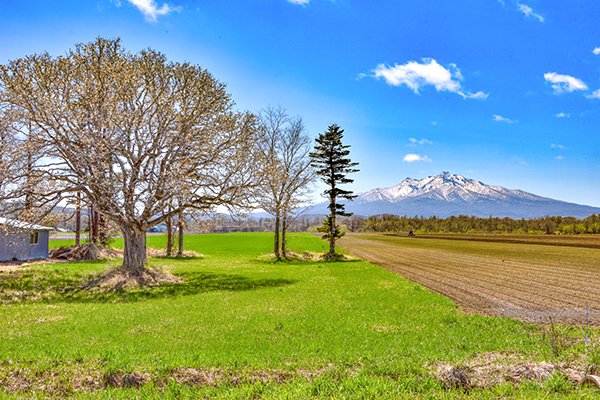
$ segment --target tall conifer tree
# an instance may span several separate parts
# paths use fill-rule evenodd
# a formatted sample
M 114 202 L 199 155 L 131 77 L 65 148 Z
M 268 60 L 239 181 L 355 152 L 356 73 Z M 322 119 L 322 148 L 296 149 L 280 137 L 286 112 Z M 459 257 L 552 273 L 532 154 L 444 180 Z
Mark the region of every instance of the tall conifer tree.
M 336 222 L 336 216 L 351 216 L 352 214 L 345 211 L 345 205 L 342 203 L 338 203 L 338 199 L 353 200 L 356 196 L 351 191 L 340 188 L 341 185 L 352 183 L 353 179 L 348 178 L 347 175 L 359 171 L 355 168 L 358 164 L 349 158 L 350 151 L 348 150 L 350 146 L 342 144 L 343 134 L 344 130 L 334 123 L 333 125 L 329 126 L 327 131 L 319 135 L 313 152 L 309 154 L 312 159 L 312 164 L 316 171 L 316 173 L 328 187 L 323 193 L 329 200 L 329 215 L 325 216 L 324 225 L 317 229 L 324 234 L 323 239 L 329 241 L 330 247 L 328 257 L 331 258 L 335 256 L 335 243 L 337 239 L 342 237 L 344 233 Z

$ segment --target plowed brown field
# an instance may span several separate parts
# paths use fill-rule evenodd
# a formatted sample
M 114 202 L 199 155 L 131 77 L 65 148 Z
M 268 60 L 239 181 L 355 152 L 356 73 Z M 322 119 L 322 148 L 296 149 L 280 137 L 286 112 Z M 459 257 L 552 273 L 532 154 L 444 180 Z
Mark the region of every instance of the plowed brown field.
M 513 243 L 445 238 L 413 238 L 376 234 L 349 234 L 339 242 L 341 247 L 350 253 L 381 266 L 453 299 L 467 312 L 477 312 L 499 316 L 506 316 L 532 322 L 547 322 L 551 320 L 570 323 L 582 324 L 586 322 L 586 306 L 589 306 L 589 319 L 591 324 L 600 326 L 600 249 L 571 247 L 551 244 Z

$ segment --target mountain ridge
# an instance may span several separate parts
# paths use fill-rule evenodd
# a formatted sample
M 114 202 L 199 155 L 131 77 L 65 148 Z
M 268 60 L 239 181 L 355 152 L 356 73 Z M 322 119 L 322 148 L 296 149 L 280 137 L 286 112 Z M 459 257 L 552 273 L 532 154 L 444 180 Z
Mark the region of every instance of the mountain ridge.
M 360 194 L 351 202 L 345 202 L 347 210 L 357 215 L 366 216 L 381 214 L 389 214 L 430 217 L 431 216 L 446 217 L 454 215 L 471 215 L 481 217 L 490 217 L 533 218 L 547 216 L 571 216 L 580 218 L 600 213 L 600 207 L 576 204 L 544 197 L 518 189 L 508 189 L 501 186 L 485 184 L 479 181 L 445 171 L 439 174 L 421 179 L 407 178 L 393 186 L 373 189 Z M 325 202 L 307 208 L 304 212 L 310 214 L 326 214 Z

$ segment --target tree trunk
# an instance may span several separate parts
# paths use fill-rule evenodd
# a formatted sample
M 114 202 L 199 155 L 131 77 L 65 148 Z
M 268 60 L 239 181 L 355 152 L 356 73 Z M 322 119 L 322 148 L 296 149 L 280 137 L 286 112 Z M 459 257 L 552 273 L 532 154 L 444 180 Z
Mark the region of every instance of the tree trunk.
M 122 227 L 124 242 L 124 260 L 121 269 L 130 276 L 139 276 L 146 266 L 146 233 L 143 227 L 128 226 L 126 227 Z
M 75 225 L 75 246 L 79 246 L 81 242 L 81 195 L 79 191 L 77 194 L 76 206 Z
M 173 249 L 174 241 L 173 242 L 172 217 L 170 216 L 165 220 L 167 231 L 167 236 L 166 255 L 167 257 L 171 257 L 173 253 Z
M 88 228 L 89 242 L 95 244 L 97 243 L 97 227 L 96 214 L 95 210 L 91 207 L 89 208 L 88 217 Z
M 106 247 L 107 247 L 108 243 L 108 229 L 106 219 L 101 213 L 97 212 L 97 239 L 101 246 Z
M 276 259 L 280 259 L 280 246 L 279 242 L 280 236 L 280 213 L 278 210 L 275 215 L 274 237 L 274 254 L 276 258 Z
M 329 224 L 330 233 L 330 246 L 329 255 L 332 256 L 335 254 L 336 229 L 336 215 L 335 198 L 331 197 L 330 200 L 330 212 L 331 212 Z
M 178 219 L 178 250 L 177 257 L 183 257 L 184 247 L 184 225 L 183 212 L 179 212 Z
M 284 258 L 288 257 L 287 256 L 286 240 L 287 224 L 287 213 L 288 212 L 284 211 L 282 218 L 281 240 L 281 256 Z

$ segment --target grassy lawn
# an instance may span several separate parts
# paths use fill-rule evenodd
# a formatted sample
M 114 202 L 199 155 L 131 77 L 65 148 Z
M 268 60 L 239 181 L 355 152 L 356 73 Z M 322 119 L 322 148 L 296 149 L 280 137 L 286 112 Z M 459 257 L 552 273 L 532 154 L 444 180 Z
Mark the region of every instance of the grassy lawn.
M 539 327 L 507 319 L 461 314 L 450 300 L 369 263 L 358 260 L 332 263 L 300 261 L 273 263 L 265 255 L 271 249 L 271 234 L 246 234 L 196 235 L 186 237 L 186 248 L 204 254 L 202 258 L 177 259 L 151 258 L 149 264 L 166 268 L 185 279 L 183 284 L 126 293 L 93 294 L 71 290 L 85 275 L 105 269 L 117 261 L 37 265 L 26 271 L 0 274 L 0 387 L 15 370 L 26 378 L 55 375 L 58 381 L 86 374 L 101 380 L 110 374 L 137 372 L 160 378 L 182 368 L 195 368 L 230 377 L 213 385 L 196 386 L 170 381 L 162 384 L 155 379 L 139 388 L 115 388 L 71 393 L 67 384 L 57 396 L 72 395 L 88 398 L 125 398 L 138 397 L 305 398 L 314 396 L 340 398 L 529 398 L 592 398 L 600 393 L 594 389 L 582 389 L 558 375 L 542 383 L 504 384 L 489 389 L 449 390 L 429 375 L 426 363 L 442 360 L 460 361 L 482 352 L 519 352 L 534 360 L 556 361 L 568 355 L 554 355 Z M 289 245 L 295 251 L 325 251 L 325 242 L 307 234 L 291 234 Z M 149 246 L 164 247 L 165 237 L 148 237 Z M 3 391 L 0 397 L 20 397 L 24 393 Z M 580 335 L 580 328 L 566 330 L 569 335 Z M 578 343 L 566 353 L 581 349 Z M 256 379 L 261 374 L 269 375 L 264 379 Z

